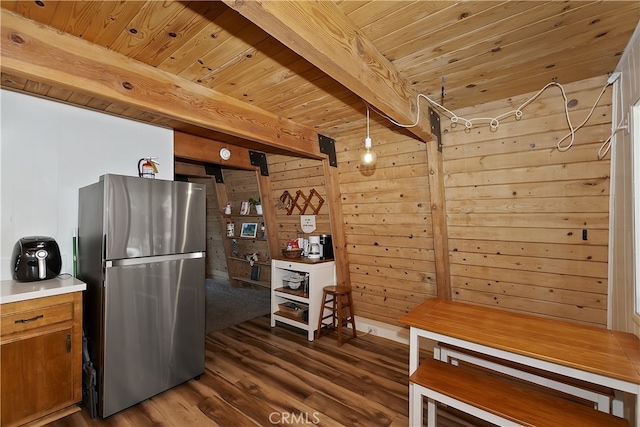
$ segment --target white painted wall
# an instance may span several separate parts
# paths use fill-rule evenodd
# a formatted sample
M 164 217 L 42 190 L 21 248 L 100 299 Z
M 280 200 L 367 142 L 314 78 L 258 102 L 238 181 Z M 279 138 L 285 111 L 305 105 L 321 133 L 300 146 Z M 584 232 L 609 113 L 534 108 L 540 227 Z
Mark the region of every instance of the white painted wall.
M 633 141 L 632 134 L 627 129 L 616 132 L 612 140 L 611 157 L 611 189 L 609 263 L 609 281 L 610 291 L 608 316 L 610 328 L 640 335 L 640 319 L 635 313 L 636 290 L 635 285 L 640 268 L 635 264 L 634 249 L 634 235 L 640 232 L 640 213 L 634 210 L 633 179 L 633 167 L 634 149 L 638 150 L 639 141 Z M 630 116 L 632 106 L 640 101 L 640 23 L 639 23 L 616 69 L 622 75 L 615 84 L 612 111 L 612 125 L 615 129 L 619 125 L 631 127 Z
M 55 237 L 61 251 L 63 260 L 62 273 L 72 273 L 72 243 L 73 231 L 77 227 L 78 189 L 97 181 L 101 175 L 108 173 L 137 176 L 137 162 L 142 157 L 157 156 L 159 164 L 159 179 L 173 180 L 173 130 L 167 129 L 5 90 L 0 90 L 0 114 L 1 120 L 0 147 L 0 280 L 11 280 L 11 256 L 14 244 L 22 237 L 36 235 Z

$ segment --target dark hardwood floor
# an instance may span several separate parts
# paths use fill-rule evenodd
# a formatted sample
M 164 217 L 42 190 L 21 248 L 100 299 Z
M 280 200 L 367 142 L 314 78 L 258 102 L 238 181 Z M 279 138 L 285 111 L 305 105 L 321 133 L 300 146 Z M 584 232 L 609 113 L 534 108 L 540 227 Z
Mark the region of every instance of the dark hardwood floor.
M 408 347 L 379 337 L 362 334 L 338 348 L 336 333 L 328 334 L 311 343 L 307 341 L 305 332 L 286 326 L 270 327 L 269 318 L 264 316 L 209 335 L 206 339 L 206 373 L 198 380 L 191 380 L 105 419 L 91 419 L 86 409 L 50 424 L 54 427 L 107 426 L 122 427 L 159 426 L 299 426 L 306 425 L 329 426 L 379 426 L 404 427 L 408 425 Z M 445 417 L 443 425 L 449 425 Z

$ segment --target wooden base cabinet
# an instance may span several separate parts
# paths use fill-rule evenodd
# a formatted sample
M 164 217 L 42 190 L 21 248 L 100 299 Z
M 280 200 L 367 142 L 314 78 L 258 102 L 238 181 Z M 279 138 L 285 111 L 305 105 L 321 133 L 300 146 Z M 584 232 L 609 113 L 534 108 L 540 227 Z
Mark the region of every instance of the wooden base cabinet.
M 0 307 L 0 355 L 1 389 L 0 420 L 2 427 L 16 426 L 31 423 L 38 425 L 46 423 L 80 410 L 76 404 L 82 400 L 82 292 L 74 292 L 66 294 L 3 304 Z
M 325 261 L 313 261 L 302 258 L 296 260 L 272 259 L 271 278 L 271 326 L 273 327 L 280 322 L 305 330 L 309 341 L 314 341 L 320 309 L 322 305 L 323 286 L 336 285 L 335 261 L 331 260 Z M 292 277 L 304 276 L 308 278 L 296 289 L 292 289 L 286 285 L 287 278 Z

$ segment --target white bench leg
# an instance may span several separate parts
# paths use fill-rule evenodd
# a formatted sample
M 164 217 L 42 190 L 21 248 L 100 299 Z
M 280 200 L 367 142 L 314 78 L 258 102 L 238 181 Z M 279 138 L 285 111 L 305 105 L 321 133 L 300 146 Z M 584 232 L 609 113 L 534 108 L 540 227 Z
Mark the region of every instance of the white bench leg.
M 435 427 L 436 425 L 436 420 L 437 408 L 435 400 L 428 398 L 427 402 L 427 426 L 430 427 Z
M 422 387 L 418 386 L 413 383 L 410 383 L 409 388 L 409 427 L 423 427 L 424 414 L 423 413 L 423 398 L 426 397 L 421 391 Z M 436 419 L 437 409 L 436 402 L 433 398 L 428 398 L 427 403 L 427 427 L 436 427 Z
M 410 399 L 409 427 L 423 427 L 423 397 L 428 399 L 427 407 L 428 411 L 427 418 L 427 427 L 435 427 L 437 422 L 437 410 L 436 401 L 499 426 L 521 426 L 521 425 L 499 416 L 456 399 L 414 383 L 410 383 L 410 387 L 409 391 Z
M 597 400 L 595 408 L 599 411 L 607 413 L 613 413 L 610 411 L 612 411 L 614 403 L 610 400 L 608 396 L 600 395 L 598 394 L 594 396 L 596 396 Z
M 624 417 L 624 393 L 618 390 L 614 390 L 614 398 L 611 404 L 611 413 L 616 416 L 620 417 Z

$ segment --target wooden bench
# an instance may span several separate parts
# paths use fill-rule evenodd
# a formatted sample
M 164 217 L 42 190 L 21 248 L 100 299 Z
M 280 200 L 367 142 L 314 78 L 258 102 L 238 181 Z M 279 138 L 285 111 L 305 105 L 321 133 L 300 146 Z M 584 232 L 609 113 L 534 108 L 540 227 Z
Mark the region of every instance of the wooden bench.
M 619 417 L 623 417 L 623 404 L 621 399 L 616 396 L 614 390 L 609 387 L 601 386 L 528 366 L 478 353 L 462 348 L 439 342 L 435 348 L 434 357 L 440 361 L 452 363 L 457 366 L 459 361 L 488 369 L 538 385 L 546 387 L 593 403 L 594 408 L 607 413 L 611 413 Z
M 485 371 L 473 369 L 463 366 L 456 366 L 434 359 L 424 359 L 410 378 L 410 406 L 414 412 L 410 417 L 415 420 L 423 420 L 423 398 L 427 397 L 427 426 L 436 426 L 436 401 L 498 425 L 517 425 L 554 427 L 579 426 L 583 427 L 622 426 L 630 426 L 626 420 L 594 409 L 556 395 L 532 388 L 503 376 L 489 374 Z

